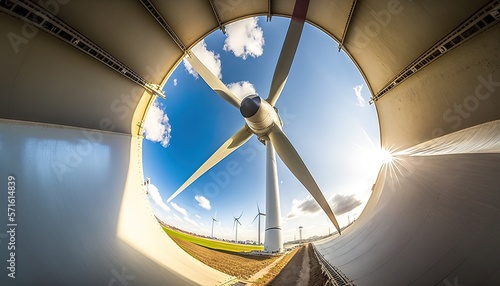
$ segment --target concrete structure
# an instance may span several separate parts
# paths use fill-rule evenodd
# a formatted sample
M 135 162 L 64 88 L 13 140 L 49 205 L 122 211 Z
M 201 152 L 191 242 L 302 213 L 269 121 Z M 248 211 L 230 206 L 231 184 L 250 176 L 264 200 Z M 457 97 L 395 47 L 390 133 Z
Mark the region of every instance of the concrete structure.
M 257 15 L 290 16 L 294 1 L 277 0 L 105 1 L 64 0 L 33 2 L 0 1 L 0 119 L 0 183 L 7 188 L 9 175 L 16 179 L 16 279 L 9 278 L 5 266 L 0 271 L 0 285 L 186 285 L 230 283 L 231 277 L 209 268 L 184 253 L 162 232 L 147 204 L 143 182 L 141 154 L 141 130 L 146 112 L 165 81 L 182 59 L 187 49 L 211 32 L 239 19 Z M 441 1 L 311 0 L 307 20 L 337 41 L 361 71 L 373 95 L 379 118 L 382 146 L 402 152 L 395 163 L 382 169 L 368 205 L 357 221 L 341 237 L 316 245 L 323 255 L 357 285 L 500 285 L 500 195 L 499 188 L 500 50 L 499 1 L 445 0 Z M 7 260 L 9 253 L 4 236 L 0 236 L 0 258 Z M 7 214 L 7 191 L 0 193 L 0 213 Z M 0 225 L 7 226 L 7 215 L 2 215 Z

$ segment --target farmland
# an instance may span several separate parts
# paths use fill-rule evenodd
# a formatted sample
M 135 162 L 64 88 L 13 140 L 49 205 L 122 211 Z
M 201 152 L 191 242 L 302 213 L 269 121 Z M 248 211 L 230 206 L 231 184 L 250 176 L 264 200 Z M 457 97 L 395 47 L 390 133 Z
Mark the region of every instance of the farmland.
M 262 249 L 262 246 L 247 245 L 243 245 L 208 239 L 191 235 L 164 227 L 165 232 L 186 252 L 195 258 L 215 269 L 241 279 L 248 279 L 253 275 L 270 264 L 278 258 L 278 256 L 251 256 L 238 253 L 242 251 L 248 251 L 256 249 Z
M 192 235 L 169 228 L 163 227 L 164 231 L 172 238 L 176 238 L 184 241 L 191 242 L 198 245 L 217 250 L 232 252 L 248 252 L 254 250 L 263 250 L 263 245 L 255 245 L 237 244 L 229 242 L 217 240 L 210 239 Z
M 288 285 L 306 285 L 310 286 L 321 285 L 325 285 L 326 279 L 323 274 L 321 268 L 314 254 L 311 246 L 296 248 L 282 256 L 256 256 L 243 254 L 241 251 L 249 251 L 261 247 L 250 245 L 243 245 L 214 240 L 196 236 L 168 228 L 163 227 L 165 232 L 186 252 L 203 263 L 215 269 L 240 279 L 242 283 L 257 286 Z M 309 260 L 305 267 L 303 261 L 307 255 Z

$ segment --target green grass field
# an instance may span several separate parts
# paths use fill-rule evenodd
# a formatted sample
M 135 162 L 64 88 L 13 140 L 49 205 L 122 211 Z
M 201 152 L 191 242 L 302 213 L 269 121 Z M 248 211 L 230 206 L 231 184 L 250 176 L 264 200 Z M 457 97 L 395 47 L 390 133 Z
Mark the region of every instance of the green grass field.
M 223 241 L 215 240 L 194 236 L 181 232 L 168 228 L 162 226 L 164 230 L 170 237 L 175 238 L 194 243 L 198 245 L 214 249 L 233 252 L 241 252 L 245 251 L 246 252 L 254 250 L 263 250 L 263 246 L 253 245 L 249 245 L 237 244 Z

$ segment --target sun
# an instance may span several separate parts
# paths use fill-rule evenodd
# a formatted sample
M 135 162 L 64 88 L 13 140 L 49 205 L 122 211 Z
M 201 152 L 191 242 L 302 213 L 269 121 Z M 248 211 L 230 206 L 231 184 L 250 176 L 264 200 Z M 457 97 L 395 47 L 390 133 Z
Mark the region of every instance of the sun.
M 391 163 L 393 160 L 393 156 L 391 152 L 390 151 L 383 148 L 379 150 L 377 150 L 378 155 L 378 160 L 382 165 L 385 164 Z

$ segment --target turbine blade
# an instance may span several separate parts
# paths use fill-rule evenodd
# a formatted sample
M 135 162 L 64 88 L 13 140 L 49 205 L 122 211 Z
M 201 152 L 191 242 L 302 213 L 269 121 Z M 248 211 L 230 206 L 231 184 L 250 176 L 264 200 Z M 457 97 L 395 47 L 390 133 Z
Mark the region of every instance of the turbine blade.
M 276 66 L 267 100 L 272 106 L 274 106 L 279 97 L 287 79 L 295 54 L 299 43 L 305 20 L 309 4 L 309 0 L 296 0 L 292 16 L 285 40 Z
M 252 134 L 247 130 L 247 126 L 245 126 L 238 131 L 221 146 L 206 162 L 202 164 L 190 178 L 173 194 L 168 198 L 167 202 L 169 202 L 184 190 L 197 179 L 211 168 L 222 160 L 242 145 L 248 141 Z
M 257 220 L 257 216 L 258 217 L 260 213 L 259 214 L 258 213 L 252 221 L 252 224 L 255 220 L 256 218 Z
M 340 228 L 333 212 L 329 204 L 303 161 L 291 143 L 282 130 L 278 128 L 274 128 L 272 132 L 269 135 L 270 140 L 279 156 L 285 164 L 295 176 L 305 187 L 320 206 L 332 222 L 340 234 L 341 233 Z
M 232 105 L 239 109 L 241 100 L 237 97 L 231 92 L 229 90 L 226 85 L 209 70 L 195 55 L 192 51 L 187 51 L 188 55 L 186 58 L 187 60 L 196 71 L 203 79 L 219 96 Z

